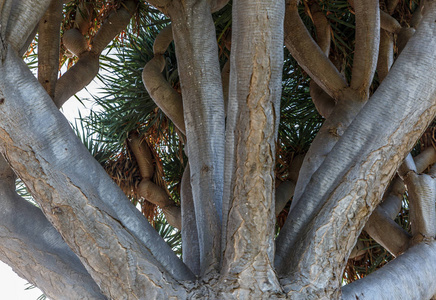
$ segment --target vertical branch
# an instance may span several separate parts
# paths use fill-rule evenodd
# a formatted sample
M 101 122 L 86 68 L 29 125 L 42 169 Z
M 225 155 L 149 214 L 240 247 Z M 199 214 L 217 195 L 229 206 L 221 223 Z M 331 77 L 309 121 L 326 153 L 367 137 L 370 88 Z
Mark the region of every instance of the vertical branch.
M 353 65 L 351 88 L 343 90 L 341 98 L 318 133 L 307 154 L 300 173 L 300 177 L 297 183 L 296 190 L 292 204 L 291 209 L 295 207 L 305 190 L 313 175 L 333 148 L 360 110 L 365 104 L 369 95 L 369 89 L 375 70 L 378 54 L 380 27 L 380 23 L 378 1 L 371 0 L 368 7 L 365 1 L 355 1 L 356 13 L 356 46 Z
M 369 89 L 375 72 L 377 61 L 380 38 L 380 17 L 379 0 L 373 0 L 367 1 L 361 0 L 354 0 L 354 5 L 356 16 L 356 35 L 354 59 L 353 58 L 352 77 L 350 87 L 365 95 L 367 99 L 369 93 Z
M 277 240 L 276 259 L 276 269 L 285 276 L 282 282 L 285 288 L 291 290 L 290 295 L 307 291 L 307 299 L 311 294 L 319 296 L 325 292 L 327 297 L 335 296 L 339 287 L 344 264 L 332 266 L 330 261 L 345 262 L 348 255 L 365 223 L 366 219 L 378 203 L 385 188 L 390 181 L 402 159 L 410 151 L 415 141 L 425 130 L 436 114 L 435 92 L 436 84 L 426 78 L 436 76 L 435 60 L 436 56 L 434 49 L 436 41 L 433 37 L 436 31 L 434 23 L 435 3 L 431 2 L 416 33 L 401 54 L 390 73 L 376 91 L 368 102 L 354 119 L 312 178 L 297 206 L 291 212 Z M 417 108 L 413 99 L 419 99 L 421 105 Z
M 52 0 L 50 6 L 39 24 L 38 35 L 38 79 L 49 95 L 53 98 L 58 74 L 59 66 L 60 31 L 60 25 L 62 18 L 62 1 Z
M 227 216 L 226 246 L 224 254 L 222 272 L 227 283 L 239 284 L 240 288 L 250 290 L 250 295 L 256 299 L 256 292 L 277 291 L 279 287 L 273 268 L 273 236 L 275 220 L 274 186 L 275 148 L 279 119 L 283 50 L 282 46 L 284 6 L 282 1 L 271 2 L 247 0 L 233 1 L 233 16 L 229 106 L 227 128 L 227 142 L 230 146 L 225 154 L 231 163 L 226 163 L 225 191 L 231 191 L 225 195 L 230 198 L 223 201 L 229 202 Z M 232 176 L 227 177 L 229 170 Z
M 200 253 L 201 275 L 217 270 L 220 262 L 220 230 L 221 226 L 224 158 L 224 105 L 215 29 L 208 0 L 197 1 L 189 0 L 187 1 L 174 1 L 168 9 L 171 19 L 182 92 L 188 155 L 190 159 L 191 182 L 200 247 Z
M 189 267 L 194 274 L 198 276 L 200 273 L 200 259 L 199 246 L 198 233 L 196 221 L 194 204 L 193 202 L 192 189 L 190 181 L 190 168 L 188 163 L 183 174 L 181 185 L 181 200 L 182 228 L 181 232 L 182 236 L 182 249 L 183 253 L 182 255 L 184 263 Z
M 316 4 L 311 7 L 311 9 L 313 22 L 316 30 L 317 43 L 326 56 L 329 57 L 330 47 L 331 40 L 330 25 L 326 17 L 321 10 L 319 6 Z M 317 110 L 324 118 L 327 118 L 331 113 L 335 105 L 335 100 L 326 93 L 316 82 L 312 80 L 310 83 L 310 94 Z

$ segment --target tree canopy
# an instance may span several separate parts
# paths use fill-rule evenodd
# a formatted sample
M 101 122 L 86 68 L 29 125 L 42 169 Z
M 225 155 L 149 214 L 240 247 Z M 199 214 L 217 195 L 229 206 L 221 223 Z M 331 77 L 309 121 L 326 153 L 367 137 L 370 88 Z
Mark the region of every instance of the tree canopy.
M 436 241 L 435 131 L 433 122 L 436 112 L 435 1 L 402 0 L 352 1 L 165 0 L 29 1 L 0 0 L 0 150 L 4 157 L 0 165 L 0 259 L 12 266 L 15 271 L 54 299 L 342 299 L 430 299 L 435 293 Z M 103 83 L 103 90 L 85 103 L 99 108 L 71 125 L 58 109 L 95 78 Z M 25 184 L 36 205 L 30 204 L 16 188 L 16 177 Z

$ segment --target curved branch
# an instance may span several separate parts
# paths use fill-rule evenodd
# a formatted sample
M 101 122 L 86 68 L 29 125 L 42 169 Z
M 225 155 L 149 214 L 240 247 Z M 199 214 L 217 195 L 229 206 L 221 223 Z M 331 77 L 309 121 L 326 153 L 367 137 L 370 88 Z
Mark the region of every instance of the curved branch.
M 5 100 L 0 108 L 0 138 L 2 150 L 15 171 L 26 184 L 39 203 L 45 214 L 75 253 L 80 253 L 80 260 L 106 296 L 117 299 L 133 293 L 139 298 L 147 296 L 169 298 L 168 290 L 159 288 L 170 284 L 176 293 L 185 290 L 170 277 L 180 280 L 194 279 L 193 274 L 177 257 L 141 214 L 130 202 L 78 139 L 70 127 L 68 122 L 53 104 L 50 98 L 22 60 L 9 48 L 6 58 L 0 69 L 0 81 Z M 23 133 L 27 138 L 23 139 Z
M 327 57 L 329 56 L 331 39 L 330 26 L 329 22 L 325 16 L 322 12 L 317 4 L 311 6 L 312 13 L 312 17 L 313 21 L 316 31 L 317 42 L 321 49 Z M 313 79 L 310 83 L 310 94 L 316 108 L 320 115 L 326 118 L 330 115 L 335 105 L 335 100 L 331 97 L 321 88 L 320 88 Z
M 16 273 L 38 287 L 49 297 L 53 299 L 57 298 L 61 295 L 67 295 L 72 298 L 101 299 L 107 299 L 101 293 L 98 287 L 80 261 L 63 240 L 61 236 L 44 216 L 42 211 L 19 196 L 15 191 L 15 175 L 4 159 L 0 156 L 0 259 L 12 267 Z
M 58 77 L 59 65 L 60 31 L 60 24 L 62 20 L 62 2 L 58 0 L 52 0 L 50 6 L 42 19 L 39 23 L 38 34 L 38 80 L 52 98 L 54 98 L 55 88 L 56 82 Z
M 108 17 L 101 26 L 99 30 L 93 38 L 90 46 L 91 50 L 88 51 L 88 44 L 85 38 L 79 29 L 71 29 L 66 32 L 64 38 L 64 44 L 72 53 L 79 57 L 79 61 L 62 76 L 58 81 L 55 93 L 54 102 L 59 108 L 72 96 L 89 84 L 98 73 L 99 67 L 99 55 L 103 50 L 116 36 L 123 29 L 129 24 L 130 19 L 134 12 L 136 7 L 136 0 L 126 0 L 121 3 L 122 6 L 117 10 L 110 13 Z
M 385 12 L 381 10 L 380 11 L 380 28 L 390 33 L 398 33 L 401 28 L 402 28 L 400 24 L 396 19 Z
M 430 243 L 422 243 L 411 248 L 403 254 L 378 270 L 361 279 L 342 287 L 342 300 L 355 299 L 430 299 L 436 292 L 436 286 L 434 283 L 436 280 L 436 273 L 433 268 L 436 264 L 436 244 L 434 241 Z
M 74 95 L 88 85 L 98 73 L 99 69 L 99 57 L 91 52 L 84 52 L 81 56 L 78 62 L 59 78 L 57 82 L 56 87 L 54 101 L 57 107 L 60 108 L 70 97 Z
M 136 0 L 126 0 L 122 2 L 122 3 L 120 8 L 115 11 L 111 12 L 107 18 L 103 23 L 98 31 L 92 40 L 91 45 L 91 51 L 99 55 L 104 49 L 122 30 L 126 28 L 129 23 L 131 18 L 136 10 L 137 2 Z
M 143 70 L 142 77 L 143 82 L 150 96 L 156 104 L 175 125 L 181 132 L 185 134 L 185 127 L 182 96 L 169 84 L 162 74 L 162 72 L 165 67 L 165 58 L 163 55 L 173 39 L 171 26 L 168 26 L 160 31 L 153 45 L 153 50 L 155 55 L 146 65 Z
M 335 99 L 341 98 L 341 91 L 347 87 L 347 83 L 333 64 L 323 52 L 309 34 L 298 13 L 297 5 L 296 1 L 289 1 L 291 2 L 286 4 L 286 11 L 284 27 L 285 35 L 285 44 L 289 51 L 299 64 L 322 89 L 332 97 Z
M 136 134 L 131 134 L 129 142 L 129 146 L 133 153 L 138 164 L 142 179 L 137 189 L 138 195 L 150 202 L 160 207 L 165 215 L 167 222 L 172 226 L 179 229 L 181 228 L 181 212 L 180 207 L 177 207 L 174 202 L 169 198 L 167 193 L 164 189 L 153 182 L 151 180 L 154 173 L 154 168 L 152 160 L 152 155 L 147 143 Z

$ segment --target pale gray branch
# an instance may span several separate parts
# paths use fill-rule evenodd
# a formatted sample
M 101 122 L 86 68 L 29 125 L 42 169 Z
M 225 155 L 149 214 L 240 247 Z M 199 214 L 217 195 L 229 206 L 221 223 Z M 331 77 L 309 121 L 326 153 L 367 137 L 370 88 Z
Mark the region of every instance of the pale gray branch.
M 221 252 L 221 225 L 223 188 L 225 123 L 224 105 L 215 29 L 208 0 L 200 1 L 174 1 L 168 9 L 171 19 L 182 92 L 185 128 L 186 132 L 188 156 L 196 159 L 190 160 L 190 170 L 192 190 L 200 247 L 200 262 L 202 275 L 217 271 L 219 267 Z
M 416 141 L 436 115 L 436 104 L 434 100 L 436 92 L 436 83 L 426 80 L 436 76 L 436 41 L 433 37 L 436 33 L 434 18 L 436 3 L 431 2 L 417 31 L 393 66 L 392 70 L 350 125 L 324 161 L 321 167 L 315 172 L 302 197 L 290 214 L 277 240 L 275 265 L 279 272 L 287 275 L 281 283 L 292 292 L 297 290 L 307 292 L 308 297 L 330 289 L 334 286 L 338 287 L 344 266 L 331 266 L 330 261 L 340 262 L 345 260 L 365 223 L 366 219 L 376 206 L 402 159 L 412 148 Z M 414 101 L 420 101 L 420 109 L 416 106 Z M 312 264 L 302 264 L 310 260 Z
M 397 256 L 402 253 L 408 248 L 411 241 L 411 235 L 406 232 L 403 228 L 393 221 L 393 219 L 381 209 L 379 205 L 374 211 L 371 215 L 368 221 L 365 225 L 364 230 L 377 242 L 381 245 L 392 254 L 395 256 Z
M 182 228 L 181 232 L 182 236 L 182 247 L 183 255 L 182 255 L 184 263 L 188 266 L 195 275 L 200 275 L 200 255 L 198 233 L 193 199 L 192 194 L 192 189 L 190 181 L 190 177 L 189 162 L 184 171 L 181 184 L 181 200 Z
M 39 203 L 45 214 L 75 253 L 80 253 L 80 260 L 106 296 L 117 299 L 122 298 L 127 294 L 133 294 L 140 298 L 146 293 L 151 297 L 169 298 L 168 290 L 159 287 L 173 285 L 174 291 L 183 292 L 171 276 L 177 279 L 192 279 L 193 275 L 174 253 L 110 178 L 75 135 L 69 124 L 22 60 L 9 48 L 6 58 L 0 69 L 0 86 L 5 99 L 0 108 L 0 126 L 1 148 L 14 170 L 26 184 Z M 33 113 L 38 110 L 38 115 Z
M 18 196 L 15 190 L 15 175 L 1 155 L 0 163 L 0 259 L 11 266 L 16 273 L 38 287 L 50 298 L 56 299 L 63 295 L 77 299 L 107 299 L 101 293 L 99 289 L 78 258 L 65 243 L 60 235 L 45 217 L 40 209 Z
M 7 0 L 3 7 L 4 10 L 1 15 L 2 19 L 1 23 L 2 27 L 2 35 L 5 39 L 17 52 L 21 50 L 25 44 L 28 38 L 37 26 L 38 23 L 43 16 L 50 4 L 51 0 L 37 0 L 33 1 L 17 0 Z M 5 25 L 5 32 L 3 32 L 4 28 Z
M 435 286 L 436 276 L 435 268 L 436 262 L 436 244 L 434 241 L 430 243 L 422 243 L 411 248 L 402 255 L 397 258 L 380 269 L 363 278 L 345 286 L 342 289 L 342 299 L 345 300 L 359 299 L 363 300 L 386 299 L 430 299 L 436 292 L 436 284 Z

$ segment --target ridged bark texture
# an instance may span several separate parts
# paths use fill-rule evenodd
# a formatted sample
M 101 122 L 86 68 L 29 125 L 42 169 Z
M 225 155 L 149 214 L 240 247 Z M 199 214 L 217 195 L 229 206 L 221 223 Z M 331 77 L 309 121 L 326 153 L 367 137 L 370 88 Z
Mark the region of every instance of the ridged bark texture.
M 38 208 L 19 196 L 15 190 L 15 174 L 4 159 L 0 156 L 0 260 L 11 266 L 16 273 L 38 287 L 50 298 L 57 299 L 63 294 L 76 299 L 107 299 L 101 293 L 99 289 L 78 258 L 65 243 L 60 235 L 50 223 Z
M 186 1 L 175 1 L 169 9 L 172 25 L 182 92 L 185 125 L 186 131 L 188 156 L 193 158 L 190 162 L 191 182 L 200 248 L 200 254 L 201 274 L 204 275 L 218 270 L 220 261 L 221 245 L 220 246 L 223 183 L 224 157 L 224 106 L 215 30 L 210 7 L 208 1 L 204 0 L 198 1 L 188 0 Z
M 41 206 L 46 216 L 54 225 L 74 252 L 78 253 L 84 266 L 108 298 L 144 297 L 144 293 L 156 297 L 168 297 L 170 291 L 159 287 L 176 284 L 169 274 L 179 279 L 193 279 L 192 274 L 171 250 L 135 207 L 126 198 L 124 194 L 108 176 L 102 167 L 96 162 L 74 134 L 67 121 L 57 109 L 49 97 L 22 60 L 17 57 L 9 46 L 6 58 L 0 68 L 0 89 L 5 96 L 0 107 L 0 131 L 1 149 L 14 170 L 26 184 Z
M 230 91 L 227 130 L 227 142 L 230 146 L 226 155 L 233 160 L 229 167 L 233 173 L 231 177 L 226 179 L 226 191 L 230 191 L 229 195 L 229 208 L 227 220 L 227 234 L 222 271 L 225 281 L 234 298 L 239 299 L 246 295 L 259 299 L 265 292 L 280 293 L 281 289 L 272 266 L 274 251 L 273 235 L 275 221 L 274 198 L 275 184 L 275 151 L 280 110 L 283 49 L 283 31 L 284 3 L 247 0 L 233 1 L 232 45 L 230 80 Z M 240 286 L 237 290 L 231 290 L 234 285 Z

